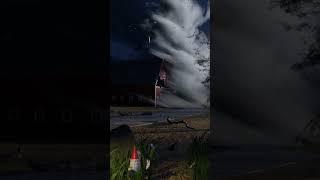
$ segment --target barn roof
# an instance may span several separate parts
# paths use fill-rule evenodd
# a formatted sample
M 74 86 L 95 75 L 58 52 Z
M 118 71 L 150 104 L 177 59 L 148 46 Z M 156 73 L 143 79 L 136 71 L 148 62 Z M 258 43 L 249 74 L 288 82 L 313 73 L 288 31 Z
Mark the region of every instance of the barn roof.
M 115 60 L 111 61 L 110 72 L 111 83 L 115 85 L 139 85 L 154 84 L 159 74 L 159 72 L 162 60 L 157 58 L 151 58 L 153 59 L 133 60 Z

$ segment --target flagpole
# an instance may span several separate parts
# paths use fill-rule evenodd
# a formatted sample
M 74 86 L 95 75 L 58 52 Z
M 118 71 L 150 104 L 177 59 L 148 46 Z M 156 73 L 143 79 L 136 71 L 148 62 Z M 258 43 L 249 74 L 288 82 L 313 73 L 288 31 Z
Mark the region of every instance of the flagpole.
M 155 101 L 154 106 L 156 109 L 157 101 L 157 84 L 158 80 L 156 80 L 155 87 L 155 94 L 154 94 L 155 96 L 154 103 Z

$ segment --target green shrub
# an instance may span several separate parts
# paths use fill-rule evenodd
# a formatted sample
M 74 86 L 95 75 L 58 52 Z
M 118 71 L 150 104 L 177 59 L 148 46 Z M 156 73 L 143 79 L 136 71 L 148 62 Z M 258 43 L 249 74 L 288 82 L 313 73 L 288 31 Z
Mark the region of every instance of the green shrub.
M 188 154 L 190 158 L 189 161 L 190 167 L 192 170 L 192 176 L 194 180 L 204 180 L 209 179 L 209 169 L 210 163 L 208 157 L 208 139 L 203 136 L 199 137 L 194 137 L 192 143 L 189 148 L 188 150 Z
M 130 157 L 130 152 L 128 152 L 120 151 L 119 148 L 115 148 L 114 150 L 110 152 L 110 164 L 111 176 L 111 180 L 123 180 L 127 179 L 128 174 L 128 170 Z
M 148 142 L 148 138 L 140 138 L 142 139 L 138 140 L 137 147 L 140 150 L 141 154 L 141 167 L 144 167 L 142 168 L 140 174 L 141 172 L 142 177 L 144 177 L 148 179 L 150 179 L 151 173 L 151 165 L 150 163 L 150 167 L 147 169 L 146 170 L 147 160 L 149 160 L 151 164 L 156 158 L 156 153 L 155 148 L 151 146 Z
M 147 143 L 147 139 L 145 138 L 140 140 L 139 140 L 137 144 L 136 145 L 137 149 L 141 152 L 141 167 L 140 171 L 136 172 L 129 172 L 128 170 L 131 152 L 132 151 L 128 151 L 121 149 L 118 147 L 114 148 L 110 153 L 110 164 L 111 176 L 111 180 L 127 180 L 125 179 L 133 180 L 150 179 L 151 173 L 151 166 L 148 170 L 146 169 L 147 159 L 150 160 L 150 163 L 155 160 L 156 156 L 156 152 L 154 147 Z

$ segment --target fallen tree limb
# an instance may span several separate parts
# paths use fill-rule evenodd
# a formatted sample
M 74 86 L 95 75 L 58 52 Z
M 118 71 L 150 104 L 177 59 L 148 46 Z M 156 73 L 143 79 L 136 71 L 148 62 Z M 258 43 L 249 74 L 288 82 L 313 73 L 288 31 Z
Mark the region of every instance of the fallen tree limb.
M 195 130 L 195 128 L 189 126 L 185 121 L 181 120 L 175 121 L 169 117 L 167 117 L 167 122 L 170 124 L 184 124 L 186 128 L 190 129 Z

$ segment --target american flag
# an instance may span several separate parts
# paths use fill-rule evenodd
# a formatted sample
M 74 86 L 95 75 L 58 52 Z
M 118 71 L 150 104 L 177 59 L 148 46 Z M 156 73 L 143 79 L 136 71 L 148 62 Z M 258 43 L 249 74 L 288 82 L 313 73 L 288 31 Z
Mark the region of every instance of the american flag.
M 161 71 L 160 74 L 160 80 L 165 80 L 166 78 L 166 72 L 165 71 Z

